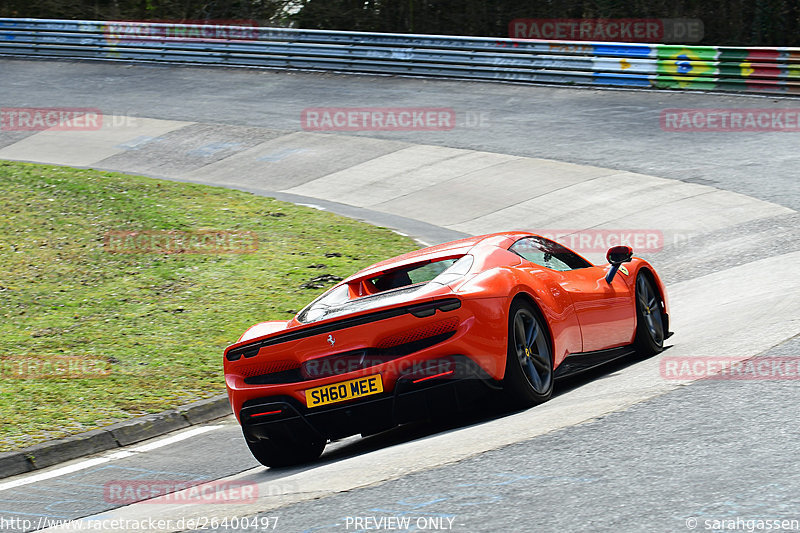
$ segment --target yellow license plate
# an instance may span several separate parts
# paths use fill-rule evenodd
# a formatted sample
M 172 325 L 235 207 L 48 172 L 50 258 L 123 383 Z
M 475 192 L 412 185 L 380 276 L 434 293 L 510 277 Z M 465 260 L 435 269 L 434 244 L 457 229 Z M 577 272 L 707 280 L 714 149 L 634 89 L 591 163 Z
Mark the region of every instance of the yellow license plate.
M 360 378 L 305 390 L 307 407 L 316 407 L 362 397 L 380 393 L 383 392 L 382 379 L 380 374 Z

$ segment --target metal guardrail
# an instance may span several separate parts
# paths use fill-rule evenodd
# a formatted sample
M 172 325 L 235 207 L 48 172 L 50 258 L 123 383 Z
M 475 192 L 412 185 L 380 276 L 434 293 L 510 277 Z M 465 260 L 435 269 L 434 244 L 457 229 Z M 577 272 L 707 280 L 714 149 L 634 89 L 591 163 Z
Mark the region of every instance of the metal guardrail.
M 0 18 L 0 56 L 38 57 L 321 70 L 338 72 L 430 76 L 465 79 L 515 81 L 562 84 L 691 89 L 765 93 L 800 94 L 800 48 L 751 48 L 591 42 L 571 42 L 423 35 L 181 24 Z

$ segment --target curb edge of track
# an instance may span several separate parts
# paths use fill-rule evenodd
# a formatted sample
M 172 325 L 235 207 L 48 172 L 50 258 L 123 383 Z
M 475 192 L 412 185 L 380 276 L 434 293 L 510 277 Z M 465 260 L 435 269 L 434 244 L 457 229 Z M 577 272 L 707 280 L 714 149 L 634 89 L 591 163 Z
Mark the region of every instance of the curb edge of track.
M 158 413 L 138 417 L 90 431 L 40 443 L 20 450 L 0 453 L 0 479 L 37 470 L 70 460 L 128 445 L 224 417 L 232 413 L 227 394 L 221 394 L 210 398 L 194 402 Z

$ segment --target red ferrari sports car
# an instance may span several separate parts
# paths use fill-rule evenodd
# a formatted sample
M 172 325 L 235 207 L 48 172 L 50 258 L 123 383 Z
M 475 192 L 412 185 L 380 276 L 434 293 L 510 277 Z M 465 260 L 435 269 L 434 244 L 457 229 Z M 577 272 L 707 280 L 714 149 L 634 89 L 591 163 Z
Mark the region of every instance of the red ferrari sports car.
M 252 453 L 265 466 L 279 466 L 311 461 L 321 454 L 328 440 L 358 434 L 372 434 L 415 419 L 425 418 L 436 406 L 460 404 L 485 389 L 493 389 L 519 406 L 530 406 L 550 399 L 554 380 L 630 354 L 648 355 L 661 351 L 670 328 L 666 290 L 654 269 L 647 261 L 632 257 L 632 248 L 617 245 L 606 254 L 610 265 L 597 266 L 558 243 L 527 232 L 507 232 L 468 238 L 411 252 L 368 267 L 332 287 L 288 321 L 259 323 L 249 329 L 224 352 L 224 371 L 230 402 Z

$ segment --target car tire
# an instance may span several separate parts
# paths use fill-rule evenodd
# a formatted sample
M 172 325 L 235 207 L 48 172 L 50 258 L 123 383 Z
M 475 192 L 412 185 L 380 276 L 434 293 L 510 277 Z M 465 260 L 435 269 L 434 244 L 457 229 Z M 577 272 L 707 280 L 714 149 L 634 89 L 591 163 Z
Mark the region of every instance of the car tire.
M 285 441 L 274 439 L 252 439 L 245 438 L 252 455 L 263 465 L 269 467 L 282 467 L 308 463 L 320 457 L 326 445 L 325 441 L 311 441 L 302 443 Z
M 649 275 L 643 272 L 639 272 L 636 281 L 635 298 L 637 323 L 634 347 L 638 357 L 647 357 L 662 352 L 666 333 L 665 328 L 666 322 L 662 298 Z
M 549 331 L 541 314 L 530 304 L 522 300 L 517 300 L 512 303 L 509 313 L 508 336 L 505 376 L 503 380 L 503 389 L 506 397 L 514 407 L 523 408 L 542 403 L 550 399 L 553 391 L 553 359 Z

